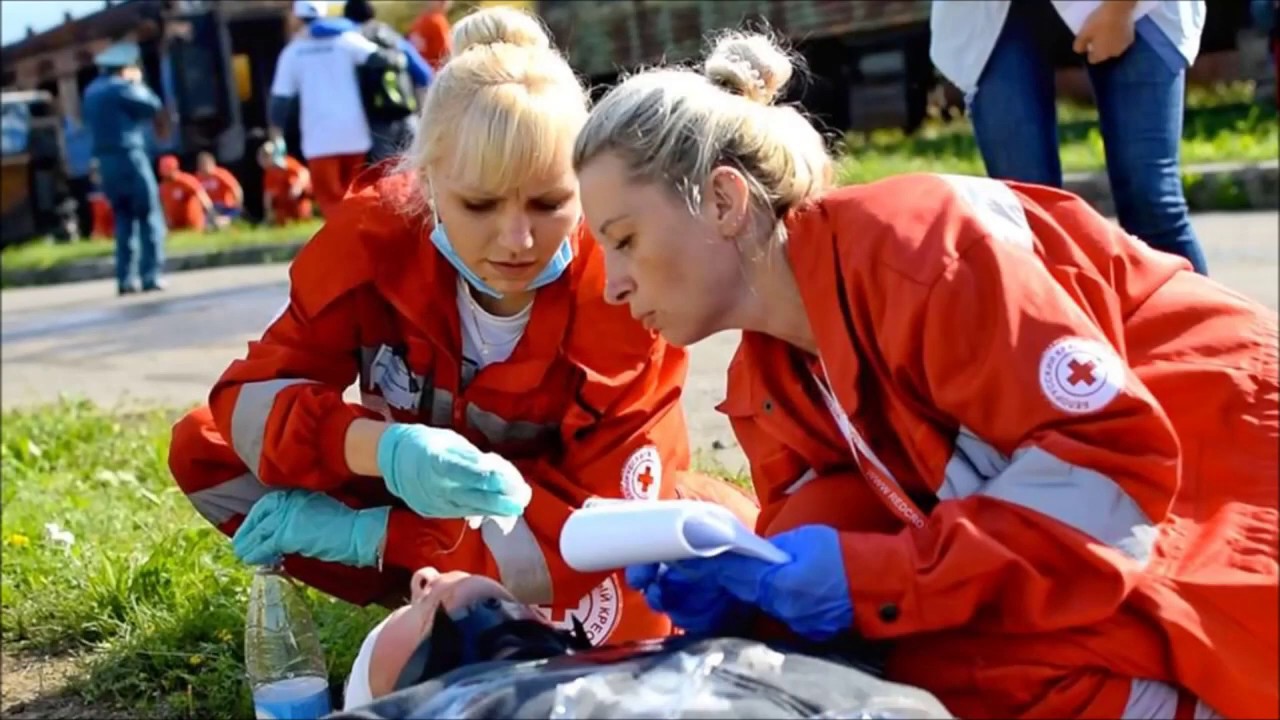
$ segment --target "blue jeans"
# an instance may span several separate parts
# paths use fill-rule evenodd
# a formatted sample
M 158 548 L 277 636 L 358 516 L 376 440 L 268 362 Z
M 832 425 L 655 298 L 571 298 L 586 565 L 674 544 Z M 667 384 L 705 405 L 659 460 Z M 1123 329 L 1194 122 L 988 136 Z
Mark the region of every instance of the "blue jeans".
M 1087 67 L 1097 106 L 1111 189 L 1120 226 L 1157 249 L 1185 257 L 1198 273 L 1207 274 L 1207 264 L 1189 219 L 1179 166 L 1179 146 L 1183 122 L 1185 69 L 1174 69 L 1146 38 L 1138 33 L 1132 46 L 1120 57 Z M 1063 185 L 1055 101 L 1054 71 L 1031 25 L 1033 19 L 1015 10 L 1023 0 L 1013 2 L 1009 16 L 968 106 L 978 146 L 990 177 L 1059 187 Z
M 156 288 L 163 270 L 164 258 L 163 245 L 167 230 L 158 192 L 158 185 L 148 157 L 142 150 L 106 153 L 98 157 L 103 191 L 112 207 L 115 222 L 116 270 L 118 289 L 122 290 L 137 285 L 136 278 L 140 275 L 142 288 Z M 134 268 L 135 246 L 138 254 L 138 268 Z

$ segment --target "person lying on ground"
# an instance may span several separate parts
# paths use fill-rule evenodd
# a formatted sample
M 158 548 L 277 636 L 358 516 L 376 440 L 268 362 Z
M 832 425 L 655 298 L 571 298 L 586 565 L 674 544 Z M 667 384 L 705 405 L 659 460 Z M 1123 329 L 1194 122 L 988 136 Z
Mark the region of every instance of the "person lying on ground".
M 400 605 L 411 573 L 426 565 L 494 577 L 523 602 L 546 607 L 559 619 L 597 594 L 615 598 L 591 633 L 593 642 L 664 636 L 671 623 L 623 585 L 621 572 L 579 573 L 568 567 L 558 551 L 559 531 L 570 513 L 590 498 L 699 498 L 726 505 L 751 527 L 757 511 L 753 500 L 723 480 L 690 471 L 690 445 L 681 398 L 689 359 L 604 299 L 602 250 L 580 224 L 579 189 L 570 161 L 573 140 L 587 113 L 587 93 L 534 17 L 511 7 L 478 9 L 457 25 L 457 51 L 428 92 L 422 125 L 402 171 L 353 188 L 291 263 L 289 301 L 243 358 L 232 363 L 212 389 L 208 401 L 175 424 L 169 455 L 170 472 L 200 514 L 230 537 L 257 503 L 283 501 L 271 491 L 292 488 L 314 491 L 314 496 L 291 495 L 280 523 L 261 527 L 255 542 L 285 553 L 284 568 L 304 583 L 349 602 Z M 358 381 L 361 402 L 348 403 L 343 394 Z
M 592 648 L 580 623 L 569 629 L 554 627 L 540 611 L 518 602 L 511 593 L 490 578 L 426 568 L 412 576 L 412 602 L 390 614 L 367 635 L 353 663 L 345 687 L 343 709 L 332 718 L 462 717 L 467 718 L 551 718 L 554 712 L 601 719 L 619 717 L 777 718 L 831 716 L 856 717 L 897 710 L 891 717 L 939 718 L 952 716 L 933 698 L 918 690 L 884 682 L 877 677 L 875 648 L 802 645 L 731 638 L 672 637 L 659 641 Z

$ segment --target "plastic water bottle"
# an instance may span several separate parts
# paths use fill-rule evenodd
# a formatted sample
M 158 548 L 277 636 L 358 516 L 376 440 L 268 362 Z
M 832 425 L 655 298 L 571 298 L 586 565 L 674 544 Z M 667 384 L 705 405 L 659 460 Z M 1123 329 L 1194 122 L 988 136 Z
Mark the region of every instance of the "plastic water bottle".
M 324 655 L 312 617 L 301 594 L 279 568 L 263 567 L 258 570 L 252 581 L 247 613 L 244 655 L 257 718 L 274 719 L 314 719 L 331 712 L 328 677 Z

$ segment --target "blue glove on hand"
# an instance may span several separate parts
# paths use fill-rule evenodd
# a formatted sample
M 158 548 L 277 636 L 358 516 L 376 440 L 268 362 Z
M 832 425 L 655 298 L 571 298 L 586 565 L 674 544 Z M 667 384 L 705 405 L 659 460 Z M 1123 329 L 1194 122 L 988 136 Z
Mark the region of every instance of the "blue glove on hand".
M 799 635 L 813 641 L 826 640 L 853 626 L 853 609 L 837 531 L 829 526 L 807 525 L 774 536 L 768 540 L 793 558 L 787 563 L 775 564 L 736 553 L 726 552 L 715 557 L 687 560 L 672 564 L 668 572 L 676 570 L 696 584 L 700 591 L 709 585 L 723 589 L 735 598 L 783 622 Z
M 425 517 L 456 518 L 487 515 L 504 516 L 519 516 L 531 499 L 531 489 L 514 465 L 498 454 L 482 452 L 465 438 L 452 430 L 414 424 L 393 424 L 382 433 L 377 450 L 377 464 L 389 491 L 401 499 L 416 513 Z
M 653 610 L 666 614 L 674 624 L 692 635 L 702 636 L 727 632 L 744 622 L 749 613 L 750 608 L 715 583 L 714 578 L 704 577 L 699 580 L 689 577 L 676 568 L 659 564 L 630 566 L 626 571 L 626 582 L 633 588 L 643 593 L 647 603 Z
M 233 537 L 232 543 L 237 558 L 250 565 L 272 564 L 284 555 L 294 554 L 356 567 L 377 566 L 379 551 L 385 537 L 390 507 L 357 510 L 324 493 L 292 489 L 270 492 L 256 502 Z

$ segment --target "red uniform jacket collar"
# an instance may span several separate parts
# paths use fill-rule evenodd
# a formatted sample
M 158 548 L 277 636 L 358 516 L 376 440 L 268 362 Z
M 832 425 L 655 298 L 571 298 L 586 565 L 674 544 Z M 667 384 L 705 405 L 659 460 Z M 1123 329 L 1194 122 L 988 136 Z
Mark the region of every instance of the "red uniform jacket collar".
M 818 200 L 792 210 L 785 219 L 788 234 L 786 250 L 817 345 L 819 355 L 833 384 L 832 390 L 846 412 L 852 414 L 858 405 L 857 379 L 862 362 L 857 331 L 859 320 L 851 309 L 862 305 L 850 302 L 850 297 L 861 290 L 852 282 L 854 268 L 844 267 L 847 258 L 842 258 L 834 225 L 824 204 Z

